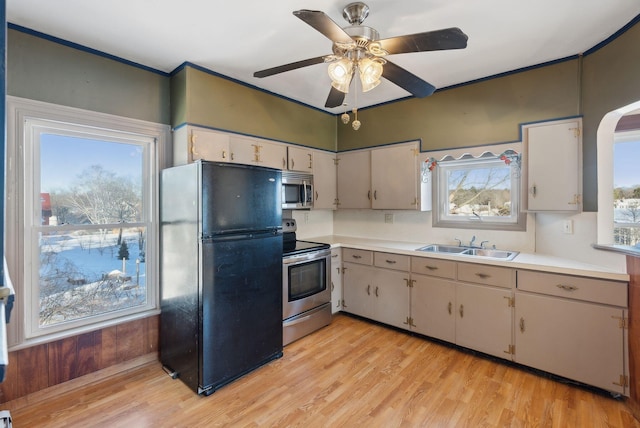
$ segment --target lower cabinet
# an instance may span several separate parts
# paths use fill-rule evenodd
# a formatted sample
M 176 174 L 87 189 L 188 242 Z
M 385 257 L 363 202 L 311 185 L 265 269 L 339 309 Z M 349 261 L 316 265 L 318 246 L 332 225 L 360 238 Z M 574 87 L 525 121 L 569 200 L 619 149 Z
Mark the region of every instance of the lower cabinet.
M 343 311 L 358 315 L 396 327 L 409 328 L 409 256 L 399 256 L 386 253 L 364 254 L 353 253 L 351 249 L 344 254 L 345 260 L 355 257 L 360 263 L 343 262 Z M 376 267 L 380 265 L 388 265 L 394 267 L 390 269 Z
M 548 273 L 481 264 L 343 248 L 343 311 L 354 314 L 518 363 L 619 394 L 629 395 L 627 352 L 628 299 L 626 282 Z
M 519 271 L 518 276 L 518 291 L 516 295 L 515 322 L 516 362 L 620 394 L 629 395 L 628 370 L 626 366 L 627 334 L 626 283 L 535 272 Z
M 512 324 L 513 314 L 511 289 L 477 284 L 470 284 L 428 275 L 412 273 L 411 308 L 412 331 L 502 358 L 511 359 L 513 351 L 512 340 Z M 415 267 L 417 263 L 424 264 L 419 258 L 414 258 L 412 272 L 420 269 Z M 467 267 L 463 264 L 467 270 L 478 270 L 482 267 Z M 437 271 L 438 275 L 445 270 L 440 266 Z M 479 280 L 486 281 L 486 276 L 480 275 Z M 509 270 L 501 273 L 507 276 L 511 274 Z M 441 262 L 430 261 L 430 265 Z M 455 269 L 452 273 L 455 278 Z

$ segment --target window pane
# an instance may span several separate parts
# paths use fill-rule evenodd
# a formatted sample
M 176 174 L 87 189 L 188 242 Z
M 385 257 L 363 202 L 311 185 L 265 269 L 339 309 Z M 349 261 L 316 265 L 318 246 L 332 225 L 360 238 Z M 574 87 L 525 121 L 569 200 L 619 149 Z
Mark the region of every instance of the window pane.
M 40 234 L 40 268 L 39 272 L 40 298 L 40 326 L 48 326 L 142 305 L 146 304 L 146 283 L 145 256 L 146 228 L 124 228 L 126 229 L 94 230 L 78 229 L 74 231 L 54 232 L 44 232 Z
M 498 164 L 493 166 L 481 167 L 477 166 L 457 169 L 449 172 L 447 182 L 448 206 L 449 210 L 447 215 L 456 216 L 489 217 L 511 216 L 511 168 L 503 164 Z
M 142 146 L 135 144 L 129 144 L 46 133 L 41 133 L 40 138 L 40 191 L 42 210 L 42 225 L 132 223 L 142 221 L 143 154 Z
M 617 141 L 614 145 L 614 231 L 614 244 L 636 246 L 640 241 L 640 172 L 636 161 L 640 158 L 640 137 L 634 138 L 632 134 L 623 141 Z

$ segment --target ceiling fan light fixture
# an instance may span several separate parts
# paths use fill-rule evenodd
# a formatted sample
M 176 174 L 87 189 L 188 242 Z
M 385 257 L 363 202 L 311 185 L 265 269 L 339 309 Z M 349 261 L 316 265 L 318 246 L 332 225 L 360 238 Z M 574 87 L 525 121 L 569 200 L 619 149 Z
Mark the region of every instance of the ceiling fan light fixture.
M 340 60 L 329 64 L 328 69 L 328 73 L 332 81 L 332 86 L 336 89 L 344 93 L 348 93 L 351 80 L 353 73 L 353 65 L 351 61 L 345 58 Z
M 382 75 L 383 70 L 383 66 L 381 62 L 374 59 L 364 58 L 359 61 L 358 67 L 361 81 L 362 85 L 362 91 L 366 92 L 376 87 L 380 84 L 380 78 Z

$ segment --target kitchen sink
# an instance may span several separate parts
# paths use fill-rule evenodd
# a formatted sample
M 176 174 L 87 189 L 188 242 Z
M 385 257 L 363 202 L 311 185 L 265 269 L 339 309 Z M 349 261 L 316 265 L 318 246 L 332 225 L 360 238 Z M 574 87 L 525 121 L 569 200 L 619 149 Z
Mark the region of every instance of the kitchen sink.
M 417 249 L 419 251 L 467 256 L 471 257 L 495 259 L 508 261 L 513 259 L 520 253 L 516 251 L 511 251 L 494 249 L 469 247 L 450 245 L 431 244 Z
M 467 250 L 467 247 L 444 245 L 432 244 L 417 249 L 417 251 L 421 251 L 439 253 L 450 253 L 459 254 Z

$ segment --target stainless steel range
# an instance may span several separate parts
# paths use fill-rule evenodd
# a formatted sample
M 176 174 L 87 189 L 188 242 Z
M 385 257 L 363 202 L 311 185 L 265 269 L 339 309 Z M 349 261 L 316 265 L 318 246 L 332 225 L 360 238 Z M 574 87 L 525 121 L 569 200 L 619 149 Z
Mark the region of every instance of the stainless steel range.
M 283 345 L 286 345 L 318 329 L 327 325 L 331 322 L 331 315 L 330 264 L 331 256 L 330 246 L 326 244 L 296 240 L 296 223 L 294 219 L 283 219 Z

